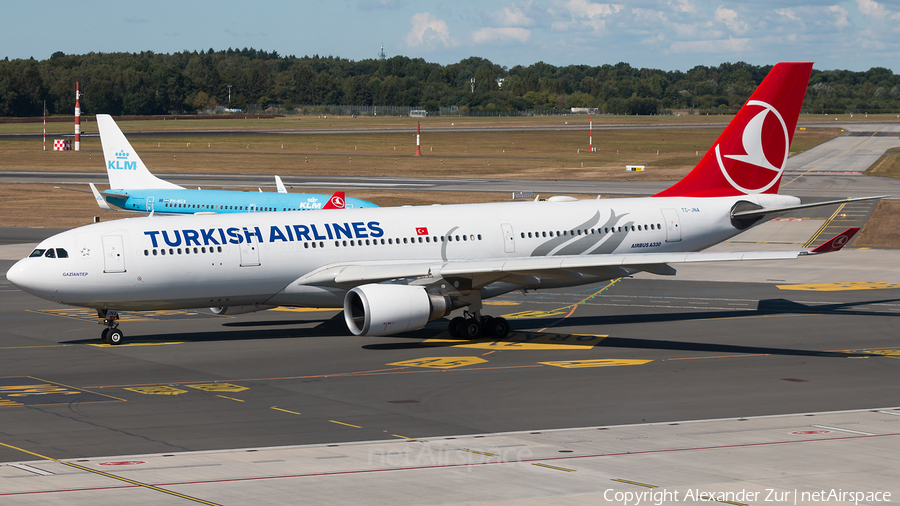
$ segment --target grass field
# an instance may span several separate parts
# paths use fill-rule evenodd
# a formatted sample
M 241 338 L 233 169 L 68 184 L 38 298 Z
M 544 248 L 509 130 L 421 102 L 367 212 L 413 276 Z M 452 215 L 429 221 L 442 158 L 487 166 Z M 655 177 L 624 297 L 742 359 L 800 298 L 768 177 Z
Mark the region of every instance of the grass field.
M 217 136 L 135 136 L 131 143 L 154 173 L 208 173 L 310 175 L 462 177 L 514 179 L 613 180 L 676 180 L 688 173 L 721 132 L 719 128 L 652 129 L 594 131 L 593 144 L 599 151 L 589 153 L 587 131 L 565 130 L 502 132 L 468 131 L 464 126 L 544 126 L 575 121 L 588 124 L 585 116 L 521 118 L 426 118 L 422 123 L 422 157 L 415 157 L 415 120 L 408 118 L 293 117 L 255 120 L 182 120 L 177 127 L 169 120 L 119 122 L 124 131 L 163 131 L 176 128 L 191 130 L 261 128 L 268 130 L 291 129 L 315 123 L 321 128 L 346 128 L 347 134 L 302 134 L 281 133 Z M 70 227 L 91 222 L 95 215 L 105 220 L 135 216 L 129 213 L 100 211 L 90 195 L 52 189 L 51 185 L 0 184 L 0 214 L 3 226 Z M 81 152 L 42 151 L 40 140 L 0 140 L 0 171 L 104 171 L 104 164 L 99 138 L 84 138 Z M 405 191 L 353 191 L 351 195 L 383 205 L 418 205 L 510 200 L 509 194 L 461 193 Z M 732 116 L 663 116 L 659 117 L 601 116 L 595 125 L 605 121 L 691 124 L 717 122 L 726 123 Z M 801 152 L 842 133 L 827 123 L 822 127 L 796 131 L 791 152 Z M 370 133 L 354 129 L 405 126 L 411 127 L 408 134 Z M 450 126 L 460 126 L 459 132 L 428 132 L 428 125 Z M 5 124 L 0 128 L 26 132 L 33 124 Z M 625 165 L 646 165 L 646 172 L 625 172 Z M 95 122 L 83 123 L 86 131 L 97 128 Z

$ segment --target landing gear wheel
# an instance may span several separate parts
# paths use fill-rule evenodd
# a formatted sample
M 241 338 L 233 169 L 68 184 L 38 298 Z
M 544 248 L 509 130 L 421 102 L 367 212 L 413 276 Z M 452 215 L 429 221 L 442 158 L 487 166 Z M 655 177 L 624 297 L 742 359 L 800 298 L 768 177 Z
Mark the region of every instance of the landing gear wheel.
M 503 339 L 508 336 L 510 328 L 506 319 L 501 317 L 496 318 L 489 318 L 484 325 L 484 334 L 499 339 Z
M 455 338 L 459 338 L 460 334 L 459 325 L 466 320 L 462 317 L 454 317 L 450 322 L 448 326 L 448 331 L 451 337 Z
M 115 328 L 113 329 L 108 329 L 107 340 L 110 345 L 118 345 L 122 343 L 124 339 L 124 335 L 121 330 Z
M 459 326 L 458 330 L 461 336 L 468 339 L 475 339 L 481 336 L 482 332 L 482 325 L 477 319 L 472 318 L 464 320 Z
M 489 316 L 482 316 L 480 321 L 482 328 L 482 334 L 481 332 L 482 337 L 492 337 L 491 329 L 493 317 Z
M 109 344 L 108 336 L 111 329 L 107 328 L 102 331 L 101 336 L 102 343 Z

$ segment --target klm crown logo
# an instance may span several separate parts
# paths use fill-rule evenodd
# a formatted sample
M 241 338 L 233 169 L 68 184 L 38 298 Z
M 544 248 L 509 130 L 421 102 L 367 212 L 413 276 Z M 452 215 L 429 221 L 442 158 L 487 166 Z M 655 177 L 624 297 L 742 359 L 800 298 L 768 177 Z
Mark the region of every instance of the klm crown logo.
M 137 170 L 137 162 L 128 162 L 129 153 L 123 149 L 114 154 L 117 160 L 111 160 L 107 161 L 108 165 L 108 170 Z

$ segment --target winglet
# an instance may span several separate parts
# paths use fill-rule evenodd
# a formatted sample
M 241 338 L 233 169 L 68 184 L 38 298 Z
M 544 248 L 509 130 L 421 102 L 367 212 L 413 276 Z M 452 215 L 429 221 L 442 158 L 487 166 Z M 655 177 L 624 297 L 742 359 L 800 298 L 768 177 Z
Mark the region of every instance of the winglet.
M 90 188 L 98 205 L 101 209 L 108 210 L 112 210 L 112 209 L 105 200 L 97 189 L 93 183 L 89 183 Z
M 278 193 L 288 193 L 286 188 L 280 177 L 278 175 L 274 175 L 275 179 Z
M 322 209 L 324 210 L 329 209 L 345 209 L 345 195 L 343 191 L 336 191 L 329 199 L 329 200 Z
M 826 253 L 840 250 L 851 240 L 860 229 L 859 227 L 851 227 L 810 251 L 809 254 L 813 254 Z

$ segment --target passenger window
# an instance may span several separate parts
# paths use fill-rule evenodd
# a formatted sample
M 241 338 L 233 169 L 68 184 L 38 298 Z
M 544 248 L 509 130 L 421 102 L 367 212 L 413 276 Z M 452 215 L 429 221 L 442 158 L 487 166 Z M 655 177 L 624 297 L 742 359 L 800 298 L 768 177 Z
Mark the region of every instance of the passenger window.
M 55 252 L 53 248 L 50 248 L 46 250 L 45 257 L 48 258 L 56 258 Z
M 153 251 L 153 256 L 157 256 L 157 250 L 155 249 L 151 251 Z
M 28 256 L 31 257 L 42 257 L 45 251 L 44 249 L 36 249 Z

